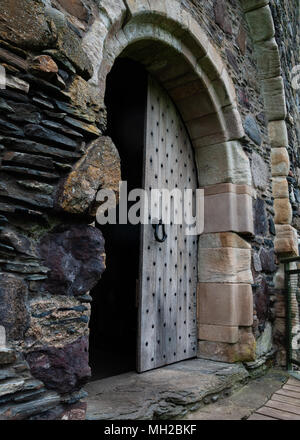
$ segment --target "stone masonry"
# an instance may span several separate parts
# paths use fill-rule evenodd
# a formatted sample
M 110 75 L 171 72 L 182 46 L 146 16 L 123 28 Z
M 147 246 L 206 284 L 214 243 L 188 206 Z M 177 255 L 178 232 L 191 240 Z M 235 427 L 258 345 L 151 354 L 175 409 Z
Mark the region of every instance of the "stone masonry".
M 96 195 L 99 188 L 112 189 L 117 195 L 121 177 L 119 152 L 106 132 L 107 118 L 104 101 L 106 77 L 120 53 L 127 53 L 140 62 L 163 84 L 180 111 L 195 150 L 199 186 L 205 190 L 205 229 L 199 240 L 197 311 L 199 357 L 226 362 L 244 362 L 250 369 L 271 359 L 283 366 L 285 361 L 284 279 L 280 256 L 298 256 L 298 233 L 300 226 L 299 92 L 291 86 L 291 71 L 300 61 L 299 11 L 291 0 L 121 0 L 2 0 L 0 23 L 0 65 L 5 69 L 6 87 L 0 91 L 0 419 L 85 419 L 85 404 L 80 401 L 86 394 L 80 389 L 90 378 L 88 344 L 90 311 L 93 306 L 89 292 L 96 285 L 105 269 L 105 236 L 93 225 L 97 206 Z M 141 40 L 151 40 L 153 45 L 149 53 L 128 50 Z M 186 68 L 186 80 L 177 82 L 176 71 L 177 66 Z M 168 72 L 158 67 L 163 60 L 170 66 Z M 188 89 L 192 78 L 195 89 Z M 167 45 L 168 51 L 161 51 L 162 45 Z

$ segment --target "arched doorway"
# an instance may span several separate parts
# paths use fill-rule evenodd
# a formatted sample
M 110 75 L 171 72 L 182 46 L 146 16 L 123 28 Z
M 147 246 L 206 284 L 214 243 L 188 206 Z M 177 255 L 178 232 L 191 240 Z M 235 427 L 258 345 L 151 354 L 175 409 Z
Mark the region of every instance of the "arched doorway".
M 107 269 L 98 285 L 92 291 L 94 302 L 91 316 L 90 359 L 94 379 L 135 369 L 143 371 L 196 356 L 197 333 L 196 326 L 197 244 L 197 236 L 186 234 L 184 219 L 184 189 L 197 189 L 197 175 L 192 146 L 180 114 L 164 89 L 139 63 L 125 57 L 117 59 L 107 79 L 105 102 L 108 113 L 108 124 L 107 133 L 112 139 L 120 153 L 122 180 L 127 182 L 127 189 L 145 188 L 150 196 L 151 189 L 170 190 L 170 224 L 165 225 L 166 241 L 160 242 L 161 230 L 155 236 L 153 224 L 141 225 L 120 224 L 100 226 L 106 241 Z M 176 196 L 182 210 L 182 222 L 173 218 L 177 213 L 174 205 Z
M 251 328 L 253 320 L 253 301 L 251 287 L 253 280 L 250 268 L 251 252 L 249 244 L 239 236 L 253 234 L 252 191 L 252 180 L 249 159 L 243 150 L 240 140 L 245 136 L 238 108 L 234 85 L 219 54 L 199 25 L 192 17 L 185 13 L 179 14 L 171 8 L 166 11 L 160 2 L 141 9 L 130 3 L 130 15 L 122 26 L 117 22 L 114 31 L 106 33 L 101 53 L 95 60 L 96 73 L 93 80 L 103 100 L 106 89 L 107 77 L 118 57 L 127 57 L 143 65 L 168 94 L 179 111 L 194 149 L 199 188 L 204 188 L 205 228 L 200 240 L 198 262 L 197 310 L 204 313 L 198 313 L 197 319 L 198 329 L 198 356 L 223 361 L 249 360 L 254 358 L 254 340 Z M 238 270 L 235 261 L 241 261 L 243 271 Z M 216 215 L 216 207 L 220 207 L 222 215 Z
M 93 302 L 90 325 L 90 361 L 93 378 L 100 378 L 136 369 L 137 313 L 136 289 L 139 273 L 140 225 L 122 224 L 98 226 L 102 232 L 105 238 L 106 260 L 106 269 L 100 281 L 92 291 Z M 146 109 L 147 85 L 147 75 L 145 70 L 137 63 L 128 59 L 117 59 L 115 64 L 107 79 L 105 101 L 108 116 L 107 133 L 112 139 L 118 150 L 121 161 L 121 172 L 122 180 L 127 182 L 127 191 L 142 187 L 145 113 Z

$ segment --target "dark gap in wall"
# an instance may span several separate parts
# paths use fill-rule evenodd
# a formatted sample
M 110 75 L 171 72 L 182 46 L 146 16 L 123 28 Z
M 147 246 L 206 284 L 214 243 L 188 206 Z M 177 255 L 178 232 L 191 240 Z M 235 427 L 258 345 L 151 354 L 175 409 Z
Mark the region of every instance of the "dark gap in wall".
M 139 257 L 140 229 L 139 225 L 116 225 L 98 226 L 105 238 L 106 262 L 106 269 L 99 283 L 91 292 L 93 299 L 90 326 L 90 363 L 92 370 L 92 379 L 98 379 L 122 373 L 136 369 L 137 318 L 136 295 L 136 283 L 139 271 Z M 147 94 L 147 73 L 141 65 L 129 59 L 121 58 L 116 60 L 115 64 L 107 78 L 105 101 L 108 114 L 108 124 L 107 135 L 111 137 L 120 154 L 122 179 L 128 183 L 128 193 L 132 188 L 142 188 L 146 100 Z

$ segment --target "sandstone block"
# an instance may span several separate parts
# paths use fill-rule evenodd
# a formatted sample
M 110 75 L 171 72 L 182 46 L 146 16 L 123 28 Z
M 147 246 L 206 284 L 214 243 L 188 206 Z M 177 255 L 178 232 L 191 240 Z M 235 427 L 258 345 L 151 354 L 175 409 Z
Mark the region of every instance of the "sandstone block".
M 276 148 L 272 149 L 271 154 L 271 158 L 272 176 L 286 176 L 289 174 L 290 164 L 289 156 L 286 148 L 282 147 L 280 148 Z
M 281 254 L 288 254 L 291 256 L 298 256 L 298 241 L 297 232 L 295 228 L 288 224 L 278 224 L 275 226 L 276 232 L 276 236 L 274 244 L 275 249 L 276 253 Z M 283 266 L 281 266 L 281 270 L 283 271 Z
M 253 296 L 251 286 L 246 284 L 230 284 L 208 283 L 199 283 L 197 291 L 199 306 L 197 312 L 198 318 L 198 322 L 202 325 L 206 324 L 222 326 L 251 326 L 253 322 Z
M 238 327 L 228 326 L 206 325 L 202 325 L 200 324 L 198 328 L 198 339 L 202 340 L 219 342 L 236 343 L 238 340 Z
M 266 114 L 269 121 L 284 120 L 286 116 L 286 105 L 284 88 L 282 76 L 279 76 L 275 78 L 266 79 L 262 81 L 263 87 L 263 93 L 265 105 Z
M 274 37 L 275 33 L 274 23 L 271 12 L 269 6 L 265 6 L 246 13 L 246 16 L 250 30 L 251 36 L 254 42 L 264 41 Z
M 251 11 L 252 10 L 260 8 L 269 4 L 269 0 L 240 0 L 240 2 L 244 11 L 247 12 Z
M 271 351 L 272 347 L 272 326 L 270 322 L 266 322 L 266 324 L 264 330 L 257 340 L 256 341 L 256 357 L 260 357 L 266 354 Z
M 279 50 L 275 38 L 269 40 L 256 43 L 255 48 L 255 52 L 257 61 L 259 77 L 263 79 L 278 77 L 281 73 L 280 69 L 280 65 Z
M 251 186 L 252 181 L 249 160 L 238 142 L 232 141 L 199 148 L 196 151 L 196 157 L 199 173 L 199 185 L 204 186 L 227 182 L 237 184 L 245 184 Z
M 271 146 L 276 148 L 281 147 L 287 147 L 288 145 L 288 136 L 286 124 L 284 120 L 280 120 L 276 121 L 272 121 L 268 123 L 268 131 L 269 137 L 271 144 Z
M 233 248 L 246 249 L 251 250 L 251 245 L 246 241 L 239 236 L 239 235 L 232 232 L 222 232 L 220 233 L 202 234 L 199 239 L 199 247 L 204 249 L 207 248 L 217 248 L 228 247 Z
M 245 327 L 239 329 L 239 338 L 238 342 L 234 344 L 230 344 L 221 342 L 198 341 L 198 357 L 213 360 L 232 363 L 235 362 L 243 362 L 252 361 L 256 359 L 256 344 L 254 336 L 250 328 Z
M 213 282 L 222 283 L 252 283 L 253 281 L 252 274 L 250 269 L 251 261 L 251 251 L 246 249 L 228 248 L 204 249 L 199 248 L 199 281 L 202 282 L 215 283 Z
M 282 198 L 288 198 L 289 196 L 288 183 L 286 178 L 284 177 L 273 177 L 272 180 L 272 192 L 273 196 L 275 199 Z
M 288 198 L 282 198 L 280 199 L 275 199 L 274 202 L 275 219 L 274 217 L 275 224 L 283 224 L 283 225 L 287 224 L 291 224 L 292 220 L 292 208 L 290 202 Z

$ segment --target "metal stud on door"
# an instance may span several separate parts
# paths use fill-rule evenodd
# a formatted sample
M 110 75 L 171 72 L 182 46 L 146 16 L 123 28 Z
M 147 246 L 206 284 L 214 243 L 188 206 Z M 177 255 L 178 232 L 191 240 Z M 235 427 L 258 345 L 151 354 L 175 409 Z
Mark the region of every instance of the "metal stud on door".
M 175 224 L 171 216 L 171 224 L 164 224 L 163 218 L 156 219 L 155 224 L 142 225 L 139 304 L 138 349 L 138 372 L 144 371 L 196 356 L 196 343 L 197 339 L 196 322 L 197 249 L 197 237 L 185 235 L 185 227 L 181 224 Z M 144 186 L 149 196 L 152 189 L 184 190 L 197 188 L 197 178 L 193 152 L 188 135 L 176 108 L 167 94 L 153 78 L 149 77 L 148 88 L 144 167 Z M 171 212 L 174 207 L 172 203 Z

